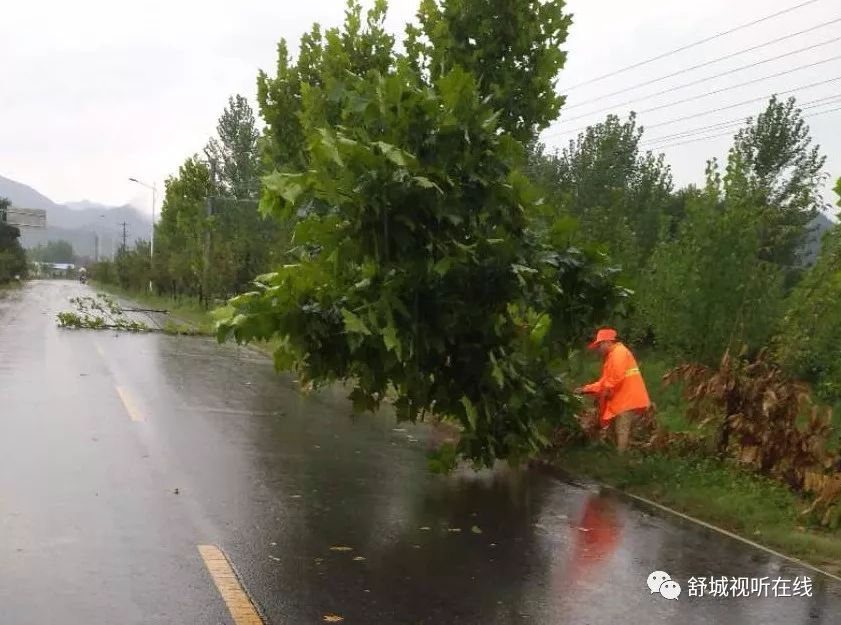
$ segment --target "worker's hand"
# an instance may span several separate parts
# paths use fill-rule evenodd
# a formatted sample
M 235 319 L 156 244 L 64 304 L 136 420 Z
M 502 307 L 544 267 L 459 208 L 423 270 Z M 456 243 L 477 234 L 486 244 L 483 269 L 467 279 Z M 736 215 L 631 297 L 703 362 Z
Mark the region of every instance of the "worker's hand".
M 581 395 L 585 394 L 583 387 L 578 387 L 573 390 L 573 394 L 577 395 Z

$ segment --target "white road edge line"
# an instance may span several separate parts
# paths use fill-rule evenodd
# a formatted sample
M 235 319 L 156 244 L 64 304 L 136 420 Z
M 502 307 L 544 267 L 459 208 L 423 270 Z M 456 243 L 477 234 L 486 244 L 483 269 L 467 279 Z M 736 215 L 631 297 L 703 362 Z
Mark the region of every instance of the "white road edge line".
M 841 582 L 841 577 L 790 556 L 781 553 L 729 531 L 693 517 L 648 499 L 619 489 L 608 485 L 602 484 L 601 486 L 606 489 L 631 498 L 681 518 L 697 524 L 721 534 L 737 540 L 741 542 L 780 558 L 828 577 L 836 581 Z

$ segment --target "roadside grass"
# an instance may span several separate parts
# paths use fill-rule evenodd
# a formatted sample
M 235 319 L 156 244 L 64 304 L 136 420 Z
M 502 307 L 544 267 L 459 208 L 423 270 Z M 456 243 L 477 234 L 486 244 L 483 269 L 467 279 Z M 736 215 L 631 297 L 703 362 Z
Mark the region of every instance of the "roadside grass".
M 584 446 L 562 449 L 553 460 L 556 465 L 569 472 L 588 476 L 624 491 L 647 498 L 735 533 L 753 541 L 805 561 L 836 574 L 841 573 L 841 531 L 824 529 L 800 516 L 800 512 L 807 506 L 806 500 L 776 481 L 742 470 L 730 463 L 712 458 L 634 451 L 622 456 L 611 447 L 595 443 Z
M 11 280 L 7 282 L 0 282 L 0 294 L 13 291 L 22 288 L 24 281 L 19 281 Z

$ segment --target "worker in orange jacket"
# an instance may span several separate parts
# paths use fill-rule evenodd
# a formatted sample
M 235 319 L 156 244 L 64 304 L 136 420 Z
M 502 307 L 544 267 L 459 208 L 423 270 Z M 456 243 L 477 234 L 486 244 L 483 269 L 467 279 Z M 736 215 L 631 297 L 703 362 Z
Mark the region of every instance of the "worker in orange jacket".
M 599 351 L 603 357 L 602 375 L 598 380 L 575 390 L 576 394 L 593 394 L 599 399 L 599 416 L 601 425 L 604 429 L 614 422 L 618 451 L 623 452 L 627 449 L 633 420 L 636 416 L 645 412 L 651 404 L 645 384 L 635 358 L 629 349 L 618 340 L 616 330 L 609 328 L 599 329 L 594 340 L 587 345 L 589 349 Z

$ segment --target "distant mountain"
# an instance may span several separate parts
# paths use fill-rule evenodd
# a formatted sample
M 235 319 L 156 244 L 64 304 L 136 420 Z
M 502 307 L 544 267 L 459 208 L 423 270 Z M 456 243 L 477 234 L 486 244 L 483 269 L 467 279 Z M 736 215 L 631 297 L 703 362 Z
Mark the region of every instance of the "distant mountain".
M 109 206 L 87 200 L 83 200 L 75 202 L 65 202 L 63 205 L 73 210 L 106 210 L 110 208 Z
M 51 200 L 34 189 L 28 186 L 10 179 L 0 176 L 0 197 L 5 197 L 9 199 L 14 206 L 25 208 L 41 209 L 48 210 L 54 209 L 59 206 Z
M 803 260 L 808 265 L 813 265 L 820 251 L 823 235 L 828 231 L 838 226 L 838 224 L 825 214 L 819 214 L 810 224 L 811 232 L 804 251 Z
M 15 207 L 47 210 L 47 229 L 22 228 L 21 243 L 26 248 L 31 248 L 51 240 L 66 240 L 72 244 L 76 255 L 94 257 L 98 237 L 100 256 L 112 256 L 119 246 L 122 238 L 122 222 L 126 223 L 127 240 L 131 245 L 137 238 L 150 239 L 151 218 L 130 205 L 114 207 L 85 200 L 63 204 L 58 204 L 29 186 L 0 176 L 0 197 L 7 197 Z

